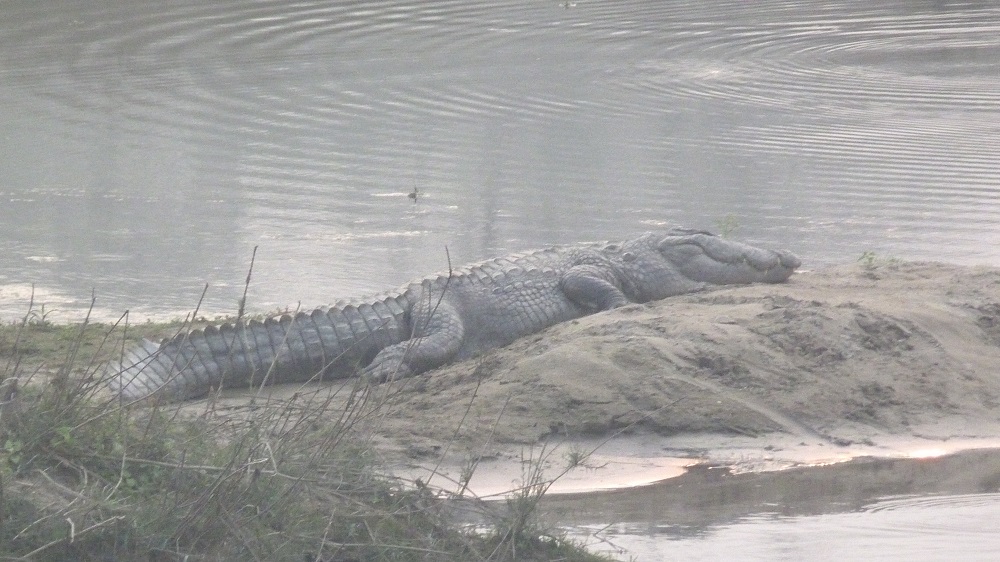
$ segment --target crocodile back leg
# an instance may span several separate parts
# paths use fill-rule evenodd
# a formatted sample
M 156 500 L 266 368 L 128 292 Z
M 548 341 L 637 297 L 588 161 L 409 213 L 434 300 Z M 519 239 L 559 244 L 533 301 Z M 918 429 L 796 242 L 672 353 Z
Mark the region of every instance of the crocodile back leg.
M 460 350 L 465 336 L 465 328 L 461 316 L 454 306 L 439 293 L 425 289 L 412 305 L 409 326 L 412 334 L 409 339 L 382 349 L 368 366 L 362 371 L 362 375 L 372 382 L 381 382 L 403 378 L 435 368 L 451 361 Z

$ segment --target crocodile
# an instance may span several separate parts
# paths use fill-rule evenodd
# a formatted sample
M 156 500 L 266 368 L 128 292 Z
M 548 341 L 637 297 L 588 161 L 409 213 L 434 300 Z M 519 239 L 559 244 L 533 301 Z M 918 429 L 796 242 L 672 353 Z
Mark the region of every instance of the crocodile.
M 411 282 L 394 291 L 363 299 L 342 300 L 331 306 L 259 320 L 241 320 L 182 333 L 158 343 L 146 340 L 107 365 L 110 387 L 124 400 L 158 399 L 183 400 L 200 397 L 215 389 L 360 376 L 375 384 L 420 373 L 497 348 L 561 322 L 634 303 L 641 303 L 700 290 L 710 285 L 784 282 L 802 263 L 789 251 L 763 249 L 698 230 L 675 228 L 659 232 L 650 232 L 626 241 L 555 246 L 489 260 Z

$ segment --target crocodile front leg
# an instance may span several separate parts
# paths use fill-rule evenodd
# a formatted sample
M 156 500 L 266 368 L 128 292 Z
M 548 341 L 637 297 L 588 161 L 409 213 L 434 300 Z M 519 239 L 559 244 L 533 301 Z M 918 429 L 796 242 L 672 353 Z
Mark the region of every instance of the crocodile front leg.
M 410 318 L 411 334 L 410 339 L 387 347 L 378 353 L 371 363 L 362 370 L 361 376 L 373 383 L 377 383 L 405 378 L 443 365 L 453 359 L 461 347 L 465 331 L 461 316 L 448 302 L 424 295 L 413 307 Z

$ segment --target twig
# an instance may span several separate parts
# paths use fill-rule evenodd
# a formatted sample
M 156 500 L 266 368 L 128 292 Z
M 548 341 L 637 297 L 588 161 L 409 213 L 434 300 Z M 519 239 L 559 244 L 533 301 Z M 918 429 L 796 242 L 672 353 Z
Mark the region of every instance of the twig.
M 94 524 L 84 529 L 78 533 L 73 534 L 74 525 L 70 519 L 71 531 L 71 535 L 69 539 L 71 543 L 78 537 L 111 523 L 123 520 L 125 517 L 121 515 L 116 515 Z M 50 548 L 66 541 L 66 539 L 56 539 L 24 555 L 21 559 L 29 560 L 36 555 L 41 553 Z
M 238 304 L 237 320 L 242 319 L 244 315 L 248 290 L 250 283 L 256 255 L 259 246 L 254 246 L 248 271 L 245 282 L 243 295 Z

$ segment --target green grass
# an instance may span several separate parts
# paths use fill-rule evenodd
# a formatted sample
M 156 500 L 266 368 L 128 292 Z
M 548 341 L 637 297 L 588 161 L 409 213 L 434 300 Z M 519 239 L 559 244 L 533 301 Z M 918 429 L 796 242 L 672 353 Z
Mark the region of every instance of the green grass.
M 106 389 L 102 365 L 141 337 L 162 338 L 189 327 L 185 322 L 131 326 L 87 323 L 60 326 L 30 311 L 21 322 L 0 328 L 0 560 L 223 560 L 314 561 L 385 560 L 604 560 L 539 528 L 532 517 L 536 503 L 549 487 L 532 472 L 523 491 L 513 497 L 506 511 L 481 503 L 494 526 L 475 530 L 457 520 L 451 502 L 438 490 L 407 486 L 386 473 L 365 437 L 373 433 L 390 387 L 369 387 L 350 380 L 340 391 L 349 394 L 348 406 L 334 406 L 328 395 L 301 393 L 284 402 L 261 401 L 236 413 L 220 411 L 210 402 L 195 416 L 175 405 L 124 405 Z
M 876 252 L 869 250 L 863 252 L 857 260 L 857 262 L 861 264 L 863 268 L 869 271 L 872 271 L 882 266 L 888 266 L 897 265 L 900 263 L 900 259 L 890 256 L 879 256 Z

